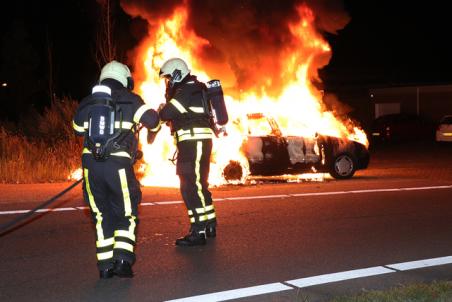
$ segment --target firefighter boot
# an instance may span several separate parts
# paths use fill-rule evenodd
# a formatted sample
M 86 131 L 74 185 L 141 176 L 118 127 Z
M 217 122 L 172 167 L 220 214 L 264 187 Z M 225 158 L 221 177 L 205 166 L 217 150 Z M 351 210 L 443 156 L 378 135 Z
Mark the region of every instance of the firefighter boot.
M 216 225 L 212 223 L 213 224 L 208 224 L 206 227 L 206 237 L 211 238 L 215 238 L 216 236 Z
M 114 274 L 121 278 L 132 278 L 134 274 L 133 273 L 130 263 L 124 260 L 116 260 L 114 266 Z
M 190 246 L 205 245 L 206 243 L 205 229 L 197 230 L 193 228 L 191 228 L 189 233 L 185 236 L 177 239 L 175 243 L 178 246 Z
M 110 269 L 100 270 L 99 273 L 100 279 L 108 279 L 113 277 L 114 275 L 114 273 L 113 268 L 108 268 Z

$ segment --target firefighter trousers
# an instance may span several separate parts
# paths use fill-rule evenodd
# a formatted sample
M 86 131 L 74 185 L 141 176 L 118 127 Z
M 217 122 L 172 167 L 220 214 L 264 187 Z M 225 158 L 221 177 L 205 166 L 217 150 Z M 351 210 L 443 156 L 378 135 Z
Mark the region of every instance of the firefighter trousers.
M 136 240 L 136 227 L 138 222 L 137 213 L 137 208 L 141 198 L 141 192 L 139 184 L 135 176 L 130 159 L 117 157 L 112 156 L 105 161 L 97 161 L 89 154 L 85 154 L 82 159 L 82 163 L 84 175 L 83 190 L 85 201 L 89 204 L 95 227 L 96 237 L 96 246 L 98 269 L 103 270 L 108 269 L 112 267 L 115 260 L 125 260 L 132 264 L 135 262 L 135 255 L 134 251 Z
M 177 173 L 180 179 L 180 191 L 188 212 L 192 230 L 200 231 L 205 229 L 206 225 L 216 225 L 216 215 L 210 191 L 208 189 L 208 180 L 210 165 L 210 158 L 212 150 L 212 139 L 204 139 L 202 140 L 187 140 L 177 143 L 178 153 L 177 163 L 176 167 Z

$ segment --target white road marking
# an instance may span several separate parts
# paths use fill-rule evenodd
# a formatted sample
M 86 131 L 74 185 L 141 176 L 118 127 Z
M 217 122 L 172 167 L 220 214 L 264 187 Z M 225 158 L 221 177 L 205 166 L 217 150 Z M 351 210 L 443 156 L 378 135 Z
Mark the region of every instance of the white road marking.
M 396 269 L 402 271 L 410 270 L 415 269 L 434 266 L 442 265 L 447 264 L 452 264 L 452 256 L 448 256 L 446 257 L 442 257 L 415 261 L 400 263 L 387 265 L 387 267 Z
M 309 277 L 286 281 L 286 283 L 290 284 L 299 288 L 302 288 L 310 286 L 341 281 L 372 276 L 390 273 L 395 273 L 396 271 L 380 266 L 376 267 L 373 267 L 340 272 Z
M 256 286 L 225 291 L 201 295 L 178 299 L 165 301 L 168 302 L 208 302 L 223 301 L 241 298 L 270 293 L 278 292 L 288 290 L 292 290 L 293 288 L 288 286 L 281 283 L 273 283 L 269 284 L 261 285 Z
M 31 210 L 13 210 L 11 211 L 4 211 L 0 212 L 0 214 L 4 215 L 13 214 L 21 214 L 29 212 Z
M 214 201 L 241 200 L 266 199 L 277 198 L 303 197 L 310 196 L 322 196 L 344 194 L 358 194 L 367 193 L 390 192 L 400 192 L 420 190 L 452 189 L 452 185 L 444 185 L 442 186 L 414 187 L 397 188 L 389 189 L 376 189 L 360 190 L 340 191 L 322 192 L 300 193 L 273 195 L 240 196 L 238 197 L 227 197 L 214 199 Z M 162 201 L 140 203 L 144 206 L 164 205 L 179 204 L 183 204 L 183 200 L 178 200 L 174 201 Z M 89 209 L 88 207 L 77 207 L 73 208 L 65 208 L 43 209 L 36 211 L 39 212 L 69 211 Z M 31 211 L 29 210 L 11 210 L 7 211 L 0 211 L 0 215 L 22 214 Z
M 153 202 L 157 205 L 162 205 L 177 204 L 181 204 L 184 202 L 181 200 L 177 201 L 169 201 Z
M 381 275 L 383 274 L 396 273 L 400 271 L 415 269 L 448 264 L 452 264 L 452 256 L 446 256 L 437 258 L 427 259 L 388 265 L 346 271 L 307 277 L 286 281 L 284 283 L 275 283 L 219 292 L 206 294 L 166 301 L 167 302 L 196 302 L 194 301 L 206 302 L 223 301 L 265 294 L 273 293 L 285 290 L 308 287 L 342 281 Z M 294 288 L 287 286 L 284 289 L 285 283 L 294 286 Z

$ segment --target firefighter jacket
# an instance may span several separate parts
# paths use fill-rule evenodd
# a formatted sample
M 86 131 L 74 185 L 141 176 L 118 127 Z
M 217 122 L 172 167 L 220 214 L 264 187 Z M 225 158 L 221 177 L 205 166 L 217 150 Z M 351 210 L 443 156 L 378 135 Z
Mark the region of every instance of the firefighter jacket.
M 171 126 L 171 131 L 177 142 L 188 140 L 212 139 L 214 134 L 209 113 L 209 109 L 206 98 L 202 96 L 206 88 L 204 83 L 198 81 L 195 76 L 187 76 L 181 83 L 177 83 L 173 90 L 174 92 L 167 96 L 167 103 L 159 112 L 160 119 L 164 122 L 170 122 Z
M 104 79 L 101 84 L 111 88 L 111 97 L 117 104 L 122 113 L 121 115 L 122 121 L 118 120 L 119 116 L 115 118 L 115 129 L 121 128 L 122 133 L 118 140 L 120 147 L 118 151 L 110 154 L 112 156 L 132 158 L 138 143 L 135 133 L 137 130 L 137 125 L 140 123 L 151 131 L 158 131 L 160 126 L 158 113 L 143 101 L 141 97 L 125 88 L 117 81 L 110 79 Z M 92 95 L 89 95 L 82 100 L 77 110 L 73 120 L 73 127 L 77 135 L 83 136 L 88 132 L 89 118 L 89 106 L 85 105 L 90 102 Z M 83 154 L 90 154 L 91 152 L 88 147 L 88 143 L 85 138 L 84 145 Z

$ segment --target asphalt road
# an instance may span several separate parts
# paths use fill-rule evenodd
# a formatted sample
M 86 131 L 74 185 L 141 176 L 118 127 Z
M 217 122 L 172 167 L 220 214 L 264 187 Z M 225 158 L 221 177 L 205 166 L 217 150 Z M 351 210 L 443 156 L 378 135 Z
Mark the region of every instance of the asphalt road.
M 33 220 L 9 233 L 0 237 L 0 301 L 163 301 L 192 297 L 191 301 L 215 301 L 215 297 L 244 297 L 232 301 L 323 301 L 334 296 L 357 292 L 363 289 L 379 289 L 411 282 L 452 279 L 452 221 L 452 146 L 440 146 L 420 143 L 380 147 L 372 150 L 369 169 L 357 172 L 353 179 L 344 181 L 327 179 L 323 182 L 281 183 L 260 183 L 250 186 L 232 186 L 213 189 L 219 222 L 217 239 L 209 240 L 205 247 L 179 248 L 174 246 L 174 239 L 188 231 L 186 213 L 177 189 L 143 188 L 143 204 L 140 208 L 140 217 L 135 278 L 127 280 L 121 279 L 99 280 L 95 263 L 94 230 L 86 209 L 82 199 L 80 186 L 66 196 L 55 205 L 58 211 L 36 214 Z M 20 210 L 27 210 L 70 184 L 50 184 L 46 185 L 0 185 L 0 224 L 15 218 Z M 341 278 L 336 275 L 318 276 L 348 271 L 357 276 L 367 268 L 370 276 L 322 284 L 318 280 Z M 439 265 L 407 270 L 390 264 L 404 263 L 418 260 Z M 441 257 L 439 263 L 429 259 Z

